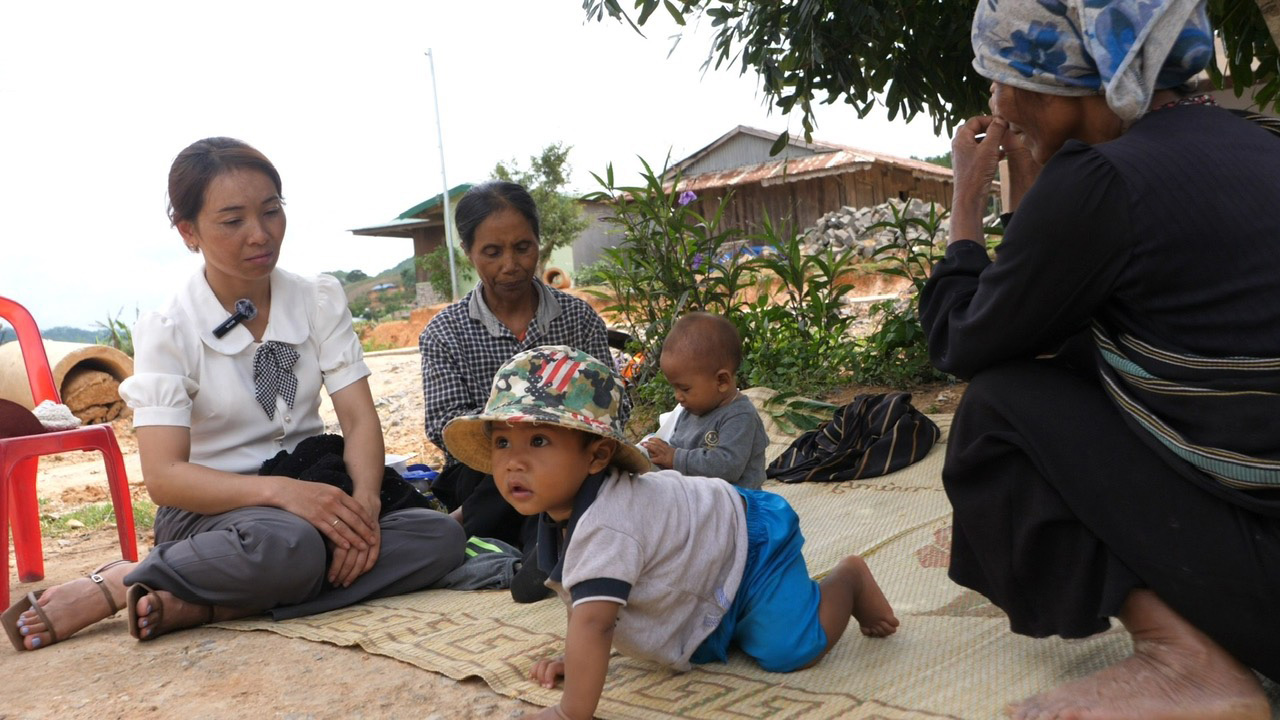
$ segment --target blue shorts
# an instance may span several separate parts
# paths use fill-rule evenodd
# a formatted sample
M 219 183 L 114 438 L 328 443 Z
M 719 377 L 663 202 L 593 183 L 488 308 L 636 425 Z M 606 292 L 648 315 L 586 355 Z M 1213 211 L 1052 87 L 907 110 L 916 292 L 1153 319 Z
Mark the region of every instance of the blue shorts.
M 729 645 L 737 646 L 757 661 L 762 669 L 772 672 L 790 672 L 804 667 L 821 655 L 827 644 L 827 636 L 819 620 L 820 591 L 818 583 L 810 578 L 801 552 L 804 540 L 799 528 L 797 515 L 784 498 L 771 492 L 736 488 L 745 501 L 748 542 L 748 555 L 742 580 L 731 606 L 719 625 L 693 653 L 691 663 L 726 662 Z

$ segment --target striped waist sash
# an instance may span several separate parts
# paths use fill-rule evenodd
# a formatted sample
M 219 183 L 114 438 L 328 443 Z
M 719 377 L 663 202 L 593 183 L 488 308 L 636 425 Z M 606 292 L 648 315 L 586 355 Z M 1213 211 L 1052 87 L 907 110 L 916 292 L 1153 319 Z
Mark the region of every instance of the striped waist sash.
M 1223 484 L 1238 489 L 1280 489 L 1280 358 L 1227 357 L 1212 358 L 1166 351 L 1122 332 L 1114 337 L 1095 320 L 1092 334 L 1105 364 L 1101 369 L 1102 385 L 1119 408 L 1172 453 Z

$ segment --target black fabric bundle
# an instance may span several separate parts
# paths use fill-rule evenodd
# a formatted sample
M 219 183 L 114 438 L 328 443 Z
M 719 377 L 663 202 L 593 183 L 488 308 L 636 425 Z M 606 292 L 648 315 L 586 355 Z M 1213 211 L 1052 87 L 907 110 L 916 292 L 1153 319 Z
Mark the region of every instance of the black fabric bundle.
M 789 483 L 805 481 L 836 482 L 873 477 L 891 473 L 923 458 L 942 434 L 937 425 L 910 404 L 910 393 L 894 393 L 858 395 L 849 403 L 836 409 L 832 420 L 798 438 L 767 467 L 766 477 Z
M 335 486 L 350 495 L 353 491 L 353 482 L 345 467 L 343 458 L 344 440 L 340 435 L 323 434 L 310 437 L 300 442 L 292 453 L 282 450 L 264 463 L 257 474 L 285 476 L 306 481 L 319 482 Z M 398 510 L 416 507 L 444 511 L 443 505 L 433 497 L 421 494 L 392 468 L 385 468 L 380 495 L 382 515 Z

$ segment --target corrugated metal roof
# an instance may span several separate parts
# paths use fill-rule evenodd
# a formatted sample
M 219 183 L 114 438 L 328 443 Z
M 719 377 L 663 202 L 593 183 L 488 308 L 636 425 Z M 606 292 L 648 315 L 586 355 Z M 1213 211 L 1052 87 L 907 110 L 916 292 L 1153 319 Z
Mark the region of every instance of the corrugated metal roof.
M 951 169 L 922 161 L 824 142 L 804 143 L 808 148 L 823 149 L 814 155 L 774 160 L 718 171 L 685 176 L 681 180 L 680 189 L 694 190 L 718 187 L 728 187 L 758 183 L 765 186 L 863 170 L 877 163 L 908 171 L 916 178 L 950 180 L 953 176 Z M 713 151 L 716 147 L 725 143 L 730 135 L 741 133 L 777 138 L 777 134 L 741 126 L 676 165 L 687 166 L 699 156 Z
M 396 217 L 398 219 L 403 220 L 417 217 L 422 213 L 440 204 L 443 194 L 443 192 L 405 211 Z M 463 194 L 474 186 L 469 183 L 465 183 L 455 186 L 449 190 L 449 196 L 451 199 Z
M 876 164 L 882 164 L 907 170 L 916 178 L 949 180 L 953 177 L 951 169 L 926 163 L 848 149 L 805 157 L 784 159 L 720 171 L 682 177 L 680 184 L 681 190 L 695 190 L 718 187 L 729 187 L 759 183 L 765 186 L 861 171 L 869 168 Z
M 424 227 L 443 224 L 442 213 L 437 213 L 437 217 L 425 217 L 429 211 L 440 206 L 443 192 L 403 212 L 394 219 L 377 225 L 348 230 L 353 234 L 367 236 L 413 237 L 412 230 Z M 449 189 L 450 199 L 455 199 L 472 188 L 475 184 L 465 183 Z
M 413 237 L 411 230 L 418 228 L 444 224 L 442 220 L 436 219 L 429 220 L 416 218 L 404 219 L 397 219 L 373 226 L 348 230 L 355 235 L 374 236 L 403 237 Z

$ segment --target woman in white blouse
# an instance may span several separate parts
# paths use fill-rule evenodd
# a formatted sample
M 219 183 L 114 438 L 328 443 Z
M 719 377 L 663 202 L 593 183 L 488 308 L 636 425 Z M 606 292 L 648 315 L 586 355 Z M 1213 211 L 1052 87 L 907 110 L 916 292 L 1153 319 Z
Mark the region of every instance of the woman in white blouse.
M 416 508 L 381 514 L 384 444 L 368 383 L 369 375 L 340 284 L 330 276 L 304 278 L 275 268 L 286 227 L 280 177 L 266 157 L 241 141 L 211 137 L 188 146 L 174 161 L 169 178 L 170 216 L 189 250 L 202 254 L 204 264 L 165 309 L 141 316 L 135 330 L 136 374 L 121 386 L 121 394 L 133 409 L 145 484 L 157 506 L 155 549 L 139 563 L 117 561 L 85 577 L 18 601 L 31 607 L 6 614 L 6 629 L 18 648 L 44 648 L 127 606 L 133 636 L 146 641 L 175 629 L 267 612 L 277 619 L 322 612 L 371 598 L 425 589 L 463 561 L 465 539 L 459 525 L 444 514 Z M 331 485 L 256 473 L 265 460 L 324 430 L 318 411 L 322 384 L 331 396 L 344 438 L 343 459 L 354 489 L 350 495 Z M 248 300 L 257 310 L 225 329 L 240 300 Z

